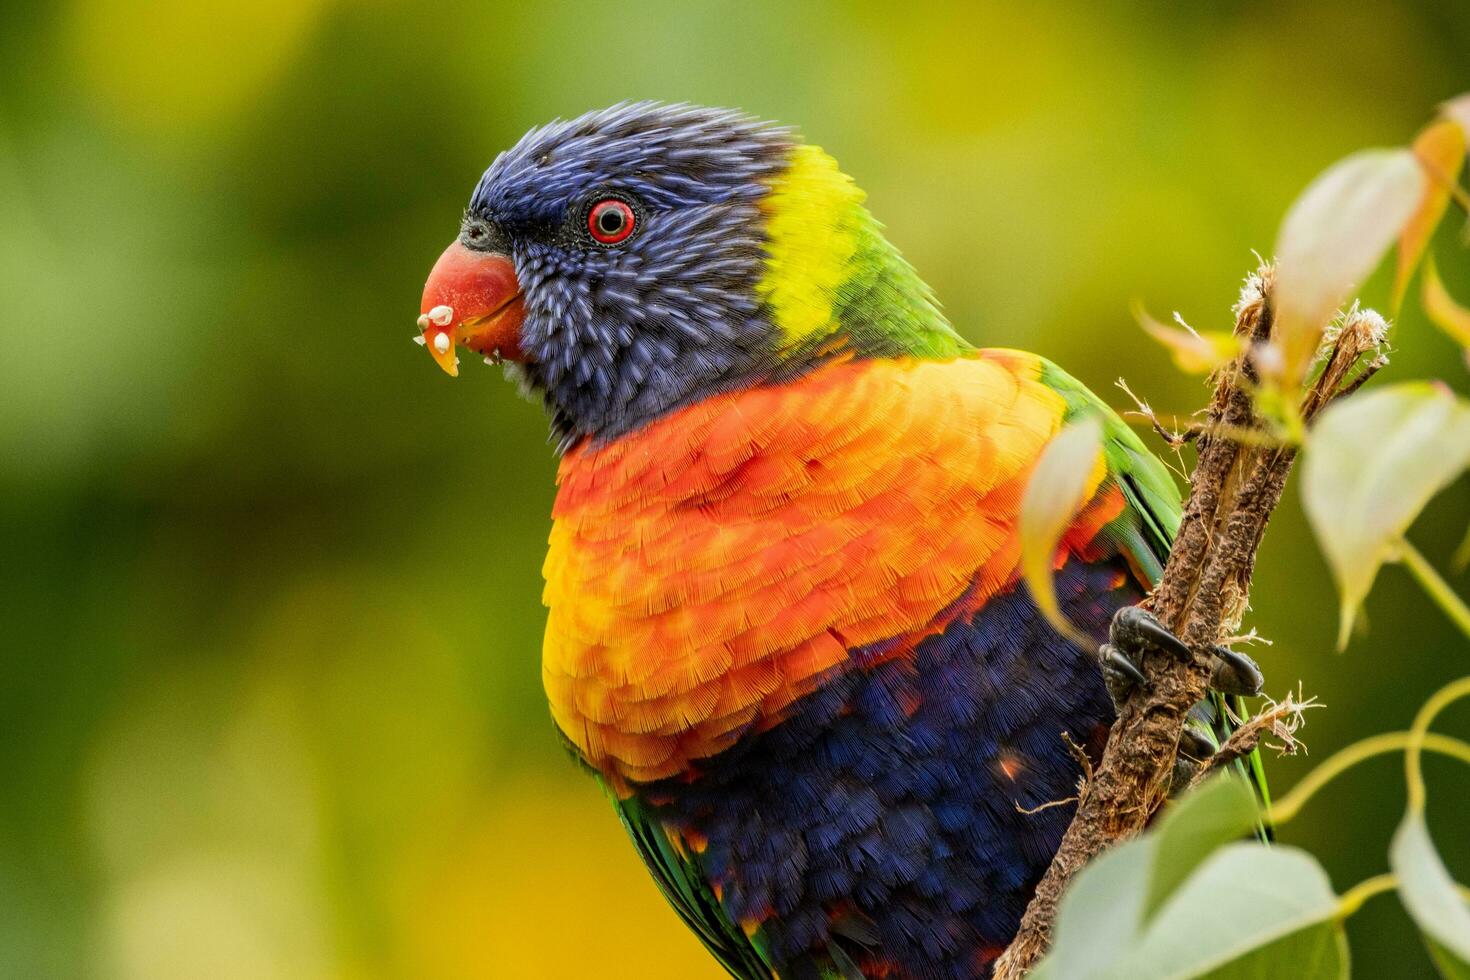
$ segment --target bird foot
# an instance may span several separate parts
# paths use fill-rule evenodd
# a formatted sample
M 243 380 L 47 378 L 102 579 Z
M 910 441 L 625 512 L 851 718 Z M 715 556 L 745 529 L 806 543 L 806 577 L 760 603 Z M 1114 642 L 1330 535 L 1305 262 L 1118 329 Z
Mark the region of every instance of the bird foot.
M 1137 665 L 1143 654 L 1151 650 L 1187 659 L 1192 655 L 1189 647 L 1165 627 L 1149 611 L 1137 606 L 1127 606 L 1115 612 L 1110 627 L 1109 642 L 1099 647 L 1098 656 L 1115 708 L 1119 706 L 1134 686 L 1147 687 L 1148 679 Z M 1212 660 L 1211 687 L 1224 694 L 1251 696 L 1259 694 L 1264 685 L 1263 673 L 1251 657 L 1217 644 L 1210 649 Z

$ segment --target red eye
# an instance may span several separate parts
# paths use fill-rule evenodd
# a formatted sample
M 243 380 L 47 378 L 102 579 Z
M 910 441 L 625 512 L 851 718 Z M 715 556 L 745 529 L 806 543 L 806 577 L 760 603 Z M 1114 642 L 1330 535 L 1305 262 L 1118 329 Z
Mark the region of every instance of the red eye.
M 631 206 L 622 200 L 609 198 L 598 202 L 590 209 L 587 220 L 589 233 L 597 242 L 610 245 L 620 243 L 630 236 L 635 226 L 635 214 Z

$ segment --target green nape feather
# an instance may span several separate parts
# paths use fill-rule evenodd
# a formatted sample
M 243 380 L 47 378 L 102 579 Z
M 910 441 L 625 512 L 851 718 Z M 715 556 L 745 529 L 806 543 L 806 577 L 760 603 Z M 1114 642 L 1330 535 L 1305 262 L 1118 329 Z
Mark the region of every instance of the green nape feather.
M 883 234 L 881 225 L 864 206 L 865 194 L 826 152 L 815 146 L 805 144 L 794 147 L 787 170 L 775 180 L 762 208 L 767 215 L 766 270 L 757 288 L 784 339 L 782 357 L 801 364 L 832 348 L 835 339 L 846 352 L 862 357 L 910 356 L 926 359 L 946 359 L 974 350 L 944 318 L 930 289 Z

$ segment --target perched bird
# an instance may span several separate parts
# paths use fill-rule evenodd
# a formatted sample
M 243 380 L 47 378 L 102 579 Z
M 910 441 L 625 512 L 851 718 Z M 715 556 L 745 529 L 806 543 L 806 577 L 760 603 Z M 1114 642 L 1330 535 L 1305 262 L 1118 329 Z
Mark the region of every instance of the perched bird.
M 1108 685 L 1141 679 L 1132 661 L 1141 642 L 1188 652 L 1144 613 L 1131 614 L 1100 657 L 1079 649 L 1048 626 L 1019 577 L 1018 503 L 1040 451 L 1066 421 L 1093 414 L 1105 429 L 1106 473 L 1062 543 L 1056 584 L 1070 621 L 1098 637 L 1156 581 L 1179 518 L 1179 495 L 1164 467 L 1099 399 L 1053 364 L 1029 352 L 973 347 L 947 322 L 932 294 L 864 206 L 864 195 L 829 155 L 786 129 L 732 111 L 638 102 L 536 128 L 494 162 L 476 186 L 457 238 L 435 264 L 423 296 L 419 341 L 453 375 L 460 346 L 505 362 L 545 403 L 561 456 L 545 579 L 544 687 L 561 737 L 605 786 L 633 842 L 673 907 L 732 975 L 743 978 L 984 977 L 1010 937 L 1073 812 L 1079 768 L 1061 734 L 1098 753 L 1114 713 Z M 1252 694 L 1260 681 L 1248 659 L 1221 650 L 1223 672 Z

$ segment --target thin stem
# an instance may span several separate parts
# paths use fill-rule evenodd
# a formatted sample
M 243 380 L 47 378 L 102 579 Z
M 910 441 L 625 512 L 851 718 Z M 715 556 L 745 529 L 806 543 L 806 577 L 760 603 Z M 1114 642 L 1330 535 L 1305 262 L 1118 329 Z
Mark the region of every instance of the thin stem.
M 1466 637 L 1470 640 L 1470 608 L 1454 591 L 1417 549 L 1405 538 L 1398 542 L 1400 560 L 1430 597 Z
M 1428 729 L 1435 716 L 1453 701 L 1470 695 L 1470 678 L 1465 678 L 1439 689 L 1420 709 L 1411 728 L 1409 741 L 1405 748 L 1405 766 L 1407 789 L 1407 802 L 1410 810 L 1423 810 L 1427 793 L 1421 763 L 1422 748 L 1427 747 Z M 1406 538 L 1401 538 L 1398 544 L 1399 558 L 1430 597 L 1466 637 L 1470 639 L 1470 608 L 1454 591 L 1438 572 Z
M 1312 770 L 1287 794 L 1269 808 L 1270 823 L 1281 825 L 1295 817 L 1312 796 L 1331 780 L 1356 764 L 1373 757 L 1407 749 L 1413 734 L 1407 730 L 1373 736 L 1354 743 L 1338 751 Z M 1423 749 L 1456 758 L 1470 766 L 1470 744 L 1447 736 L 1425 732 L 1422 741 Z
M 1399 887 L 1398 878 L 1392 873 L 1382 873 L 1360 882 L 1344 893 L 1339 899 L 1336 914 L 1339 920 L 1345 919 L 1356 913 L 1367 900 Z M 1457 882 L 1453 884 L 1456 890 L 1466 901 L 1470 903 L 1470 887 Z
M 1369 898 L 1395 889 L 1399 882 L 1393 873 L 1383 873 L 1360 882 L 1351 888 L 1339 898 L 1336 915 L 1339 920 L 1344 919 L 1356 913 Z
M 1447 706 L 1454 701 L 1470 695 L 1470 676 L 1446 685 L 1434 693 L 1419 710 L 1411 727 L 1405 754 L 1408 805 L 1411 810 L 1422 810 L 1427 795 L 1421 767 L 1421 751 L 1427 744 L 1429 726 L 1437 715 Z

